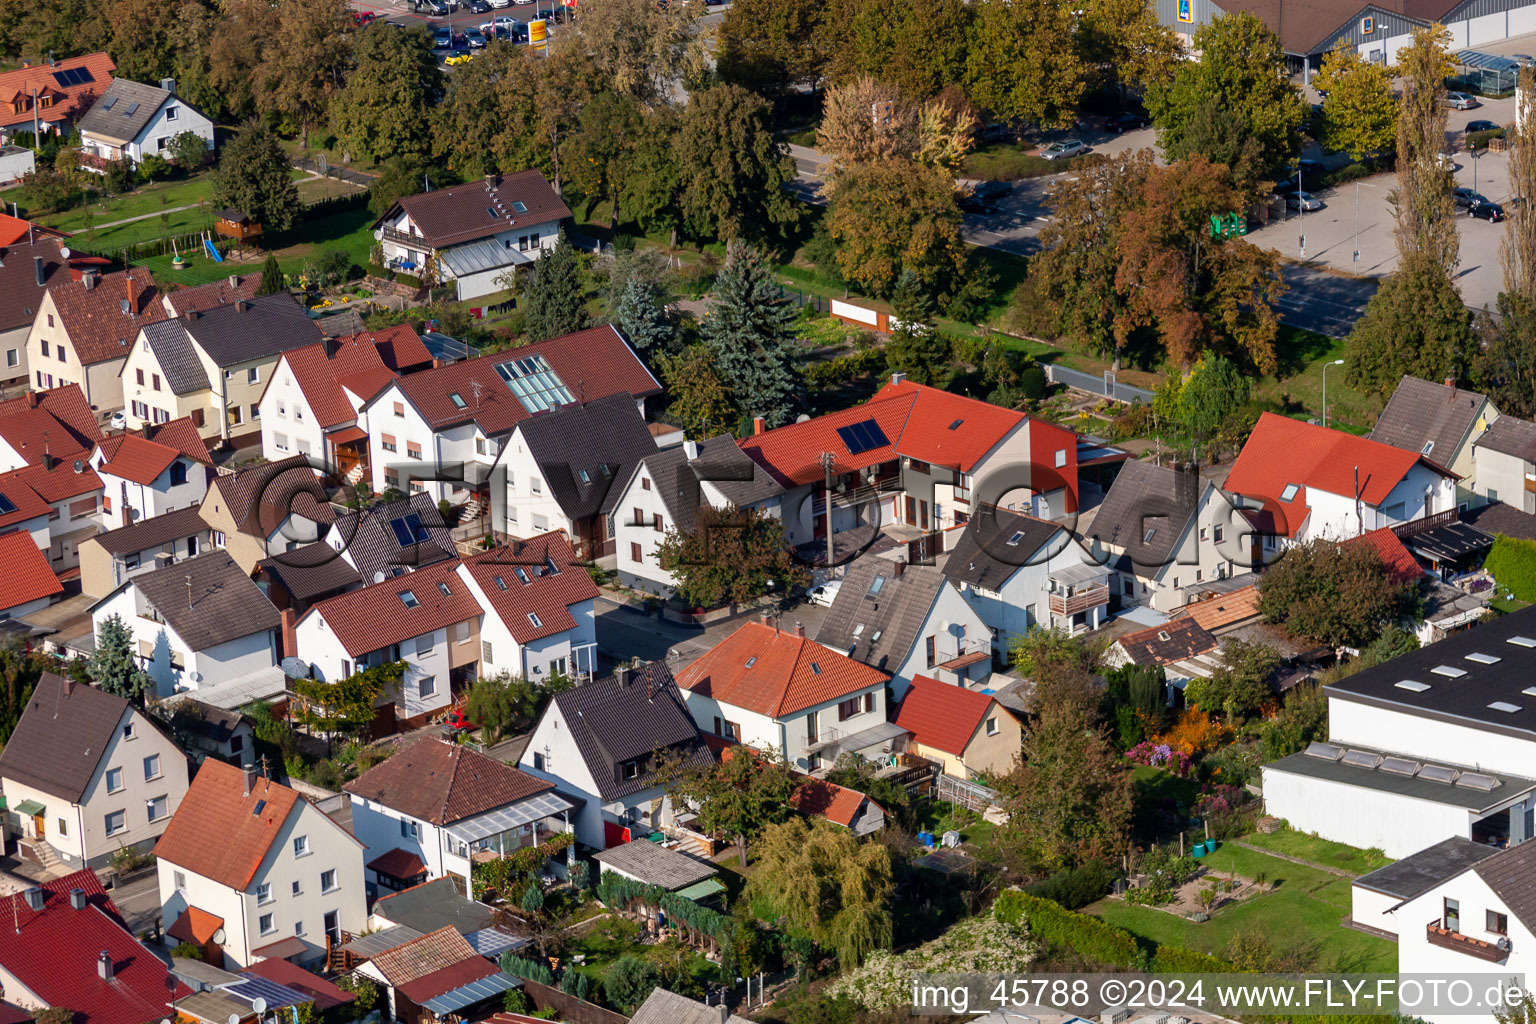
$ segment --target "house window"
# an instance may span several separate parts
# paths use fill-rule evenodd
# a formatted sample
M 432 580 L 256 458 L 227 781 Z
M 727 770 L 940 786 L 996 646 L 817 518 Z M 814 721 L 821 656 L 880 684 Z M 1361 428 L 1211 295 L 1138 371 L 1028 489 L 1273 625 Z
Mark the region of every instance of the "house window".
M 650 478 L 642 478 L 641 481 L 642 489 L 648 491 L 652 489 Z
M 400 822 L 400 829 L 402 838 L 413 840 L 418 840 L 420 835 L 419 824 L 414 821 L 409 821 L 402 819 Z
M 430 653 L 433 650 L 435 633 L 420 636 L 416 638 L 416 653 L 419 657 Z
M 66 818 L 60 817 L 56 819 L 58 835 L 63 836 L 69 836 Z
M 492 653 L 492 646 L 490 641 L 482 641 L 482 662 L 487 665 L 493 664 Z
M 876 709 L 876 696 L 872 692 L 864 695 L 863 701 L 865 713 L 873 713 Z
M 466 620 L 456 625 L 456 643 L 461 644 L 469 642 L 471 635 L 470 622 Z
M 398 401 L 393 403 L 393 414 L 397 417 L 404 417 L 404 403 Z
M 530 623 L 537 628 L 542 628 L 542 621 L 536 612 L 530 612 L 526 614 Z
M 259 926 L 260 934 L 267 935 L 275 933 L 276 929 L 274 919 L 274 914 L 269 913 L 259 916 Z
M 542 494 L 542 486 L 541 479 L 535 475 L 530 478 L 530 491 L 534 494 Z
M 662 516 L 658 513 L 653 513 L 652 520 L 652 527 L 655 532 L 663 532 Z
M 1060 449 L 1055 452 L 1055 468 L 1062 468 L 1066 466 L 1067 458 L 1067 453 L 1065 449 Z
M 295 837 L 292 842 L 293 852 L 295 857 L 303 857 L 309 855 L 310 851 L 307 835 Z
M 483 455 L 487 454 L 485 439 L 477 436 L 475 443 L 476 453 L 480 455 Z
M 153 754 L 143 759 L 144 777 L 146 781 L 150 781 L 160 777 L 161 773 L 160 760 L 159 754 Z
M 926 665 L 930 668 L 934 667 L 936 663 L 936 637 L 931 635 L 925 639 L 926 653 Z
M 260 377 L 260 372 L 259 367 L 249 367 L 246 372 L 247 384 L 255 384 L 259 383 Z
M 49 328 L 53 328 L 55 325 L 55 320 L 54 315 L 50 313 L 47 316 L 47 323 Z
M 178 486 L 187 483 L 188 475 L 187 465 L 177 460 L 170 468 L 170 482 L 171 486 Z
M 548 529 L 548 521 L 547 517 L 539 514 L 533 514 L 532 519 L 532 525 L 535 531 L 543 532 Z
M 406 590 L 399 593 L 400 598 L 405 607 L 410 608 L 417 608 L 421 603 L 412 590 Z
M 397 452 L 398 448 L 396 439 L 393 435 L 381 434 L 381 447 L 386 451 L 393 452 Z
M 132 570 L 139 568 L 140 564 L 140 556 L 137 552 L 125 557 L 124 562 L 125 569 Z
M 322 872 L 320 877 L 322 890 L 322 893 L 329 893 L 335 891 L 338 887 L 336 879 L 337 875 L 336 869 L 329 869 Z
M 157 374 L 152 374 L 152 386 L 155 391 L 161 391 L 161 377 Z
M 418 443 L 409 441 L 407 443 L 407 455 L 409 459 L 422 460 L 422 448 Z
M 183 871 L 173 871 L 173 881 L 174 887 L 177 892 L 185 892 L 186 888 L 186 877 Z
M 294 928 L 294 932 L 295 936 L 301 936 L 305 935 L 303 922 L 301 920 L 295 921 Z
M 122 768 L 110 768 L 106 773 L 106 779 L 107 789 L 109 793 L 115 793 L 124 790 L 123 773 Z
M 126 817 L 124 811 L 120 810 L 111 812 L 105 815 L 105 831 L 108 836 L 118 834 L 126 829 Z
M 1486 931 L 1500 935 L 1508 935 L 1508 915 L 1491 910 L 1486 910 Z
M 145 383 L 145 374 L 143 369 L 136 369 L 136 382 L 139 386 L 143 386 Z
M 291 883 L 291 896 L 298 896 L 302 895 L 302 886 L 300 881 L 296 880 Z
M 639 760 L 631 760 L 625 762 L 620 766 L 621 770 L 621 780 L 631 780 L 637 778 L 639 774 Z
M 257 901 L 258 905 L 264 905 L 271 904 L 273 900 L 270 883 L 260 883 L 257 887 Z
M 435 676 L 430 675 L 422 677 L 419 681 L 418 690 L 420 698 L 425 699 L 434 695 L 436 691 Z
M 1459 907 L 1459 901 L 1454 899 L 1446 898 L 1443 901 L 1443 919 L 1442 926 L 1449 931 L 1460 932 Z
M 49 342 L 43 339 L 40 344 L 40 353 L 43 357 L 47 357 L 50 353 Z M 52 317 L 50 314 L 50 328 L 52 325 Z
M 638 507 L 633 508 L 633 524 L 638 527 L 643 527 L 646 521 L 646 517 L 644 511 Z
M 8 349 L 6 355 L 6 363 L 7 367 L 17 367 L 19 364 L 19 349 Z
M 164 110 L 165 121 L 173 120 L 177 119 L 178 107 L 170 106 Z
M 542 771 L 546 770 L 546 764 L 544 754 L 535 752 L 533 756 L 533 768 L 537 771 Z
M 131 402 L 132 411 L 134 416 L 140 419 L 149 419 L 149 408 L 146 403 L 135 400 Z
M 238 405 L 234 405 L 227 408 L 227 418 L 230 426 L 243 425 L 244 419 L 242 407 Z
M 997 735 L 999 731 L 998 721 L 995 715 L 986 719 L 986 735 L 991 736 Z
M 124 725 L 122 734 L 124 740 L 131 740 L 135 738 L 134 724 L 130 722 L 130 723 Z
M 838 711 L 839 721 L 843 721 L 860 714 L 861 702 L 858 697 L 854 697 L 839 702 L 838 707 Z

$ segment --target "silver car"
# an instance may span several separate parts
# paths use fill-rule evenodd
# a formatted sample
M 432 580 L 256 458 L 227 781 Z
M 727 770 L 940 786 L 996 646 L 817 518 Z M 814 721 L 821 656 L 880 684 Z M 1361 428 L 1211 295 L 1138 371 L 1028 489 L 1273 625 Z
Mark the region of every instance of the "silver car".
M 1047 160 L 1059 160 L 1071 158 L 1088 152 L 1089 147 L 1079 140 L 1074 139 L 1053 143 L 1042 151 L 1041 156 Z
M 1300 191 L 1286 196 L 1285 200 L 1287 207 L 1305 212 L 1310 212 L 1322 209 L 1324 204 L 1308 192 Z
M 1454 109 L 1463 110 L 1472 109 L 1480 105 L 1478 100 L 1468 94 L 1460 92 L 1447 92 L 1446 97 L 1446 104 Z

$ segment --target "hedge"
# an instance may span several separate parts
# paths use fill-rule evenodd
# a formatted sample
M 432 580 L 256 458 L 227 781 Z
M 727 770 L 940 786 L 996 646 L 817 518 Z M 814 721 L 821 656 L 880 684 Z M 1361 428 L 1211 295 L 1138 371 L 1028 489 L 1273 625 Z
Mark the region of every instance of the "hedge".
M 881 370 L 887 361 L 882 349 L 874 347 L 836 358 L 810 364 L 804 368 L 803 375 L 808 384 L 825 387 L 843 384 Z
M 1515 598 L 1525 602 L 1536 602 L 1536 542 L 1514 538 L 1498 533 L 1483 565 L 1494 577 L 1500 587 L 1511 592 Z
M 500 959 L 499 965 L 502 971 L 515 977 L 550 986 L 555 985 L 555 979 L 549 967 L 545 963 L 520 957 L 505 952 Z
M 1141 951 L 1134 937 L 1129 933 L 1090 916 L 1065 909 L 1058 903 L 1017 890 L 1007 890 L 999 896 L 994 905 L 994 913 L 999 920 L 1016 927 L 1024 925 L 1033 937 L 1049 945 L 1073 950 L 1087 959 L 1106 966 L 1133 967 L 1142 963 Z

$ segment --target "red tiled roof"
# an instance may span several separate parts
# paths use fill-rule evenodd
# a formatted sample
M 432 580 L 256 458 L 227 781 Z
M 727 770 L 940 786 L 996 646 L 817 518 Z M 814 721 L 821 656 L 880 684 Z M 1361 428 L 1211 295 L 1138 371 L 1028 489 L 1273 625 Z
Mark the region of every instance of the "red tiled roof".
M 426 866 L 420 857 L 412 851 L 394 847 L 366 864 L 368 868 L 378 873 L 388 875 L 397 879 L 410 879 L 426 873 Z
M 348 792 L 436 825 L 444 825 L 513 804 L 553 788 L 553 784 L 474 750 L 425 736 L 342 787 Z
M 71 459 L 89 452 L 91 448 L 103 435 L 79 385 L 73 384 L 41 392 L 31 392 L 0 403 L 0 436 L 30 465 L 42 463 L 45 452 L 61 459 Z
M 477 977 L 484 977 L 496 972 L 496 968 L 474 951 L 462 934 L 449 925 L 376 955 L 371 962 L 390 985 L 397 988 L 428 977 L 439 971 L 472 960 L 490 969 Z M 448 991 L 457 984 L 441 990 Z
M 343 390 L 344 386 L 365 401 L 373 397 L 394 379 L 396 375 L 385 365 L 374 345 L 350 341 L 336 349 L 335 357 L 327 354 L 327 342 L 289 351 L 283 356 L 315 418 L 324 431 L 357 420 L 357 412 Z
M 259 777 L 248 796 L 243 794 L 244 776 L 243 770 L 210 758 L 202 764 L 171 822 L 155 847 L 156 857 L 242 892 L 248 887 L 299 799 L 295 790 Z
M 66 233 L 40 225 L 23 218 L 0 212 L 0 247 L 12 246 L 31 236 L 39 239 L 45 237 L 60 239 L 69 237 Z M 32 270 L 31 261 L 28 261 L 27 269 L 30 276 Z
M 210 942 L 215 934 L 224 927 L 223 919 L 193 906 L 188 906 L 167 930 L 167 934 L 173 938 L 199 945 Z
M 103 456 L 100 471 L 143 485 L 150 485 L 182 454 L 175 449 L 133 434 L 123 434 L 104 439 L 98 446 Z
M 431 366 L 433 359 L 432 354 L 413 326 L 409 324 L 402 324 L 393 327 L 351 335 L 336 337 L 335 343 L 348 344 L 359 340 L 371 342 L 386 366 L 396 374 Z
M 825 471 L 818 458 L 823 451 L 835 453 L 837 471 L 857 470 L 896 459 L 895 444 L 914 402 L 914 395 L 900 394 L 768 431 L 740 441 L 740 448 L 787 486 L 823 481 Z M 873 419 L 890 443 L 856 454 L 849 452 L 836 429 Z
M 1218 640 L 1194 617 L 1172 618 L 1166 623 L 1123 635 L 1116 642 L 1134 664 L 1169 665 L 1213 651 L 1218 647 Z
M 1293 537 L 1308 513 L 1307 492 L 1311 487 L 1348 498 L 1354 495 L 1357 468 L 1361 500 L 1373 507 L 1381 504 L 1412 467 L 1420 463 L 1448 476 L 1456 475 L 1419 454 L 1379 442 L 1266 412 L 1262 415 L 1226 479 L 1224 490 L 1264 501 L 1266 510 L 1274 514 L 1276 534 Z M 1290 502 L 1281 500 L 1285 489 L 1294 483 L 1298 488 Z
M 1386 567 L 1390 578 L 1395 584 L 1417 581 L 1423 577 L 1424 571 L 1397 535 L 1390 528 L 1380 528 L 1347 540 L 1346 545 L 1368 546 L 1375 550 Z
M 0 566 L 4 566 L 4 572 L 0 574 L 0 610 L 8 610 L 42 598 L 61 593 L 64 588 L 52 569 L 47 558 L 33 540 L 30 533 L 20 530 L 0 537 Z
M 874 396 L 875 400 L 909 394 L 916 397 L 895 447 L 898 454 L 937 465 L 957 466 L 967 473 L 1011 431 L 1027 419 L 1024 414 L 975 399 L 904 380 L 887 384 Z
M 790 803 L 799 813 L 821 816 L 845 827 L 850 827 L 867 797 L 861 792 L 820 779 L 807 778 L 790 797 Z
M 483 609 L 457 573 L 459 561 L 450 559 L 398 577 L 393 577 L 317 603 L 302 617 L 319 614 L 353 657 L 374 651 L 448 627 L 482 614 Z M 409 608 L 401 596 L 409 590 L 419 604 Z M 442 592 L 443 585 L 449 589 L 448 595 Z
M 102 482 L 94 469 L 82 463 L 81 472 L 75 473 L 73 467 L 75 459 L 54 461 L 51 467 L 40 465 L 24 467 L 8 475 L 24 483 L 46 502 L 57 502 L 104 489 Z
M 105 274 L 90 288 L 85 281 L 60 282 L 48 290 L 64 328 L 80 362 L 85 366 L 126 357 L 139 330 L 146 325 L 166 319 L 167 315 L 148 268 L 136 267 L 128 271 Z
M 242 969 L 241 974 L 262 977 L 313 997 L 316 1009 L 323 1012 L 337 1006 L 353 1002 L 357 996 L 286 960 L 280 959 L 264 959 Z
M 260 285 L 260 274 L 236 274 L 206 284 L 171 290 L 163 293 L 163 302 L 171 316 L 180 316 L 192 311 L 202 312 L 242 300 L 248 300 L 255 297 Z
M 895 723 L 912 733 L 915 741 L 925 746 L 963 757 L 966 748 L 990 710 L 996 703 L 991 696 L 919 675 L 913 678 L 911 687 L 900 705 Z
M 145 424 L 138 434 L 158 444 L 172 448 L 202 465 L 212 467 L 214 461 L 204 441 L 190 417 L 183 417 L 157 425 Z
M 562 533 L 550 532 L 525 541 L 497 547 L 463 561 L 464 568 L 484 593 L 489 604 L 519 644 L 525 644 L 577 627 L 569 606 L 597 598 L 599 592 Z M 534 626 L 529 614 L 537 615 L 542 625 Z M 558 572 L 549 573 L 548 564 L 553 564 Z M 525 584 L 519 571 L 528 578 Z
M 0 913 L 7 925 L 0 929 L 0 966 L 47 1005 L 74 1009 L 76 1024 L 143 1024 L 164 1018 L 168 1001 L 192 994 L 172 978 L 164 964 L 124 927 L 120 914 L 91 870 L 84 870 L 39 884 L 46 894 L 43 911 L 32 911 L 22 893 L 0 898 Z M 104 950 L 113 962 L 114 976 L 110 982 L 99 978 L 98 957 Z M 70 906 L 68 892 L 77 888 L 84 890 L 88 904 L 78 912 Z
M 890 675 L 804 637 L 757 622 L 747 622 L 676 676 L 679 687 L 733 706 L 775 718 L 857 694 L 886 683 Z
M 446 966 L 414 980 L 396 986 L 397 990 L 413 1002 L 419 1004 L 500 972 L 499 967 L 477 954 L 471 958 Z
M 40 104 L 35 116 L 45 125 L 70 120 L 85 106 L 104 93 L 111 82 L 116 65 L 106 52 L 98 52 L 60 60 L 50 65 L 46 62 L 0 74 L 0 127 L 12 127 L 29 130 L 34 118 L 31 98 L 35 88 Z M 90 80 L 72 85 L 62 85 L 56 76 L 64 71 L 81 68 L 90 72 Z M 42 107 L 41 102 L 46 97 L 50 99 L 48 105 Z M 18 112 L 15 105 L 19 100 L 24 107 Z
M 397 386 L 435 430 L 475 420 L 488 435 L 503 434 L 531 415 L 498 375 L 494 366 L 512 359 L 542 356 L 577 400 L 587 402 L 625 392 L 639 398 L 660 393 L 660 385 L 616 330 L 607 325 L 402 377 Z M 451 400 L 455 393 L 466 403 L 462 409 Z
M 34 518 L 48 516 L 51 507 L 21 476 L 32 467 L 28 467 L 22 470 L 0 475 L 0 497 L 8 500 L 16 511 L 0 514 L 0 529 L 16 526 Z

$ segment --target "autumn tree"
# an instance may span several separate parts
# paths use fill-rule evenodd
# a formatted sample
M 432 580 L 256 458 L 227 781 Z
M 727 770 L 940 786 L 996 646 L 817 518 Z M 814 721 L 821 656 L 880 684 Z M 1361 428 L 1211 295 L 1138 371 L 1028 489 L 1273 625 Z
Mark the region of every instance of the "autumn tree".
M 1392 72 L 1383 64 L 1365 60 L 1347 40 L 1341 39 L 1338 45 L 1324 56 L 1321 68 L 1313 80 L 1313 86 L 1324 94 L 1322 142 L 1328 149 L 1346 152 L 1356 161 L 1392 148 L 1397 134 L 1397 104 L 1392 94 Z
M 763 417 L 771 427 L 790 421 L 797 382 L 791 354 L 796 345 L 794 309 L 778 287 L 761 253 L 741 241 L 728 246 L 726 263 L 718 273 L 708 312 L 701 329 L 702 339 L 712 352 L 719 376 L 730 390 L 734 406 L 750 415 Z
M 836 85 L 870 75 L 889 82 L 916 99 L 930 98 L 948 85 L 963 81 L 973 13 L 965 0 L 826 0 L 825 12 L 819 28 L 828 57 L 827 78 Z
M 973 143 L 978 118 L 964 93 L 957 89 L 946 89 L 927 101 L 915 101 L 894 86 L 872 77 L 864 76 L 828 90 L 817 132 L 817 147 L 831 159 L 822 169 L 834 191 L 839 173 L 856 165 L 896 158 L 912 160 L 926 166 L 956 172 Z
M 1536 68 L 1523 66 L 1519 73 L 1516 102 L 1527 105 L 1513 125 L 1506 127 L 1505 136 L 1509 146 L 1508 166 L 1511 195 L 1522 198 L 1522 202 L 1510 204 L 1508 222 L 1501 246 L 1504 292 L 1522 306 L 1536 304 L 1536 212 L 1530 204 L 1536 197 L 1536 111 L 1531 108 L 1531 97 L 1536 96 Z
M 696 237 L 761 242 L 799 220 L 800 206 L 782 188 L 795 178 L 795 162 L 769 129 L 770 104 L 736 85 L 720 85 L 692 95 L 684 109 L 675 142 L 682 185 L 678 201 L 686 228 Z
M 539 100 L 545 82 L 558 78 L 574 92 L 577 102 L 590 96 L 586 78 L 575 70 L 585 64 L 583 55 L 564 54 L 539 60 L 529 48 L 499 40 L 491 42 L 472 62 L 455 68 L 442 103 L 437 107 L 432 125 L 434 155 L 449 169 L 466 180 L 512 168 L 533 168 L 554 175 L 553 139 L 559 132 L 572 130 L 576 124 L 574 113 L 565 118 L 563 101 L 546 106 Z M 505 88 L 506 81 L 518 81 L 522 88 Z
M 748 866 L 748 843 L 769 826 L 787 820 L 791 812 L 790 800 L 801 781 L 777 750 L 758 751 L 747 746 L 736 746 L 718 761 L 700 765 L 684 765 L 678 762 L 663 765 L 658 773 L 673 802 L 684 802 L 697 809 L 698 822 L 706 834 L 736 842 L 741 868 Z
M 216 207 L 241 211 L 270 231 L 284 231 L 293 224 L 301 209 L 301 205 L 288 157 L 275 134 L 261 122 L 253 119 L 244 124 L 224 145 L 218 169 L 214 176 L 211 199 Z
M 1260 610 L 1267 621 L 1283 626 L 1289 633 L 1332 647 L 1343 646 L 1363 647 L 1382 631 L 1384 627 L 1416 612 L 1422 602 L 1416 582 L 1397 579 L 1372 546 L 1361 543 L 1338 544 L 1327 540 L 1316 540 L 1292 547 L 1259 577 Z
M 1429 263 L 1438 265 L 1448 277 L 1459 262 L 1459 238 L 1454 220 L 1453 179 L 1450 170 L 1442 164 L 1447 120 L 1445 78 L 1454 72 L 1454 64 L 1448 51 L 1449 31 L 1440 25 L 1413 29 L 1410 45 L 1399 50 L 1394 70 L 1401 79 L 1402 91 L 1397 136 L 1398 187 L 1389 197 L 1395 207 L 1397 243 L 1402 267 L 1412 262 L 1414 254 L 1422 254 Z
M 713 508 L 700 499 L 693 531 L 685 533 L 673 526 L 665 534 L 655 549 L 660 566 L 673 575 L 676 592 L 690 607 L 709 608 L 752 600 L 774 589 L 784 592 L 809 581 L 809 571 L 795 558 L 786 540 L 782 521 L 756 508 Z
M 1171 82 L 1175 70 L 1184 57 L 1184 47 L 1174 32 L 1159 22 L 1155 7 L 1137 0 L 1085 0 L 1073 7 L 1076 20 L 1074 43 L 1088 77 L 1090 89 L 1123 94 L 1133 87 L 1141 90 Z
M 824 14 L 824 0 L 736 0 L 726 11 L 718 32 L 718 69 L 722 80 L 769 98 L 782 98 L 798 88 L 815 90 L 821 82 L 829 56 L 826 36 L 819 31 Z
M 1001 119 L 1038 123 L 1045 128 L 1071 127 L 1087 87 L 1087 69 L 1075 47 L 1068 43 L 1074 33 L 1075 5 L 1059 0 L 974 0 L 972 33 L 967 52 L 966 81 L 971 98 Z
M 676 83 L 701 67 L 703 41 L 695 26 L 698 5 L 678 3 L 661 4 L 650 0 L 586 0 L 579 14 L 563 31 L 551 37 L 552 54 L 561 58 L 574 49 L 591 60 L 605 86 L 647 104 L 663 103 L 672 95 Z
M 713 350 L 705 343 L 694 343 L 672 356 L 662 355 L 656 361 L 669 401 L 667 412 L 690 436 L 707 438 L 731 430 L 739 417 L 730 389 L 722 379 Z
M 256 96 L 258 71 L 263 64 L 267 42 L 277 33 L 278 9 L 266 0 L 224 0 L 208 44 L 210 82 L 220 93 L 227 116 L 238 122 L 249 118 L 257 112 Z
M 423 25 L 402 29 L 378 21 L 357 33 L 352 47 L 354 63 L 344 86 L 330 104 L 331 123 L 345 148 L 373 157 L 425 157 L 431 152 L 430 115 L 442 93 L 442 73 L 438 70 L 429 33 Z
M 902 272 L 910 269 L 927 289 L 936 296 L 954 294 L 968 266 L 960 231 L 962 223 L 951 175 L 909 159 L 895 158 L 856 164 L 839 174 L 831 191 L 827 215 L 828 231 L 838 246 L 836 262 L 844 279 L 877 296 L 888 296 Z
M 266 41 L 260 61 L 253 70 L 255 111 L 286 130 L 300 132 L 302 146 L 308 147 L 308 132 L 325 119 L 331 97 L 344 85 L 349 57 L 348 28 L 352 25 L 347 0 L 286 0 L 277 7 L 275 26 Z

